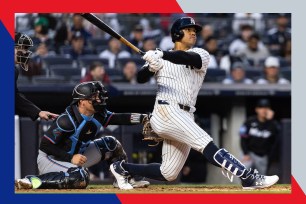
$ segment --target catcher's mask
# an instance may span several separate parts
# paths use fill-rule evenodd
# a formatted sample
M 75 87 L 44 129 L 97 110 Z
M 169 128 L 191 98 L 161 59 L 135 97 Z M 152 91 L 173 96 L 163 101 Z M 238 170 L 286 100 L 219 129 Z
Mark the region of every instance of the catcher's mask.
M 16 58 L 16 63 L 20 65 L 25 71 L 28 71 L 28 63 L 30 56 L 33 53 L 28 49 L 31 47 L 33 47 L 33 42 L 31 38 L 28 35 L 20 33 L 15 33 L 15 40 Z
M 92 104 L 96 112 L 101 112 L 105 110 L 106 106 L 106 101 L 108 97 L 107 91 L 103 85 L 100 81 L 89 81 L 91 82 L 86 82 L 76 85 L 74 89 L 72 94 L 73 100 L 72 104 L 74 104 L 83 99 L 92 101 Z
M 173 24 L 171 28 L 171 37 L 173 42 L 179 41 L 183 38 L 184 34 L 185 33 L 181 30 L 185 28 L 193 27 L 196 29 L 196 33 L 200 32 L 202 29 L 202 27 L 200 25 L 196 24 L 193 18 L 189 17 L 182 17 L 178 19 L 173 23 Z

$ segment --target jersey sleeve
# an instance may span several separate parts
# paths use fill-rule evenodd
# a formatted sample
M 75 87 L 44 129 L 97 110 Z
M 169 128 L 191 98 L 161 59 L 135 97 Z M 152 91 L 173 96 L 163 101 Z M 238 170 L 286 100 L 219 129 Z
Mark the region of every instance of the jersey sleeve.
M 205 50 L 201 48 L 193 48 L 186 51 L 188 52 L 192 52 L 196 53 L 200 55 L 202 61 L 202 65 L 201 69 L 196 69 L 196 71 L 199 71 L 206 72 L 206 70 L 207 70 L 210 58 L 210 57 L 209 53 Z
M 56 144 L 61 141 L 62 138 L 68 136 L 66 135 L 71 135 L 74 131 L 74 127 L 67 114 L 63 114 L 58 117 L 56 121 L 54 121 L 48 130 L 44 135 L 43 137 L 48 140 L 49 140 L 50 143 L 55 144 Z

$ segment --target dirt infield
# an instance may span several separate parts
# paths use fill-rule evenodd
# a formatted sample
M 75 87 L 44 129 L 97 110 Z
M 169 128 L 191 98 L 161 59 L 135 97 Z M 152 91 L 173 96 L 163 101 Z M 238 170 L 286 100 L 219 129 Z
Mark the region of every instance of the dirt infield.
M 242 190 L 240 185 L 235 185 L 152 185 L 147 188 L 140 188 L 127 191 L 120 190 L 115 188 L 111 185 L 90 185 L 85 189 L 76 190 L 76 189 L 61 190 L 47 189 L 23 190 L 15 190 L 16 193 L 35 193 L 86 193 L 84 194 L 91 193 L 114 193 L 118 194 L 127 193 L 138 194 L 136 193 L 143 194 L 150 194 L 155 193 L 174 194 L 176 193 L 181 194 L 213 194 L 217 193 L 224 194 L 233 194 L 237 193 L 254 194 L 260 193 L 267 194 L 286 194 L 291 193 L 291 185 L 287 185 L 279 184 L 266 189 L 254 190 Z

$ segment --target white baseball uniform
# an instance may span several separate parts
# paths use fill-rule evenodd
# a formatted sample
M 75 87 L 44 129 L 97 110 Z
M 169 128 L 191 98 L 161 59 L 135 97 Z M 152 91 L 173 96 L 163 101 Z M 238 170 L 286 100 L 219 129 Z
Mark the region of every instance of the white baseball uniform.
M 189 52 L 194 52 L 200 55 L 202 61 L 202 65 L 201 69 L 190 67 L 184 65 L 171 63 L 171 62 L 163 59 L 163 68 L 158 71 L 155 75 L 158 86 L 157 95 L 152 117 L 150 121 L 153 129 L 157 134 L 165 139 L 163 143 L 161 173 L 169 181 L 176 179 L 182 168 L 189 154 L 190 148 L 192 148 L 202 153 L 206 145 L 212 141 L 212 138 L 202 129 L 195 123 L 194 118 L 195 106 L 198 93 L 202 85 L 208 66 L 210 57 L 208 52 L 200 48 L 192 48 L 186 51 Z M 184 106 L 182 105 L 191 107 L 189 111 L 183 109 L 179 106 Z

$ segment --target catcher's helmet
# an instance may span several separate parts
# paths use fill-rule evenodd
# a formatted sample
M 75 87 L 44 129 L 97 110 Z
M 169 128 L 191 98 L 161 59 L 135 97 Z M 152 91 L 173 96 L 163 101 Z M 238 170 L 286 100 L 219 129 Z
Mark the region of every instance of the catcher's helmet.
M 87 100 L 91 100 L 96 111 L 103 111 L 106 105 L 106 101 L 108 98 L 108 96 L 107 91 L 103 85 L 100 81 L 89 81 L 91 82 L 87 82 L 81 83 L 75 86 L 75 87 L 72 94 L 73 100 L 72 104 L 74 104 L 80 100 L 83 99 Z M 100 101 L 99 102 L 95 99 L 97 95 Z
M 20 33 L 15 33 L 15 49 L 17 49 L 16 56 L 16 63 L 21 65 L 20 66 L 26 71 L 28 71 L 28 63 L 30 56 L 33 53 L 28 49 L 31 47 L 33 47 L 33 42 L 31 38 L 28 35 Z
M 202 29 L 202 27 L 200 25 L 196 24 L 193 18 L 189 17 L 182 17 L 178 19 L 173 23 L 173 24 L 171 28 L 171 37 L 173 42 L 181 40 L 183 38 L 184 34 L 182 30 L 182 29 L 190 27 L 194 27 L 196 29 L 196 33 L 200 32 Z

